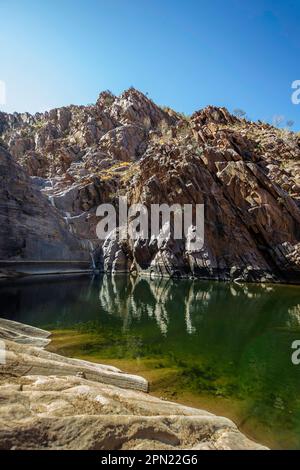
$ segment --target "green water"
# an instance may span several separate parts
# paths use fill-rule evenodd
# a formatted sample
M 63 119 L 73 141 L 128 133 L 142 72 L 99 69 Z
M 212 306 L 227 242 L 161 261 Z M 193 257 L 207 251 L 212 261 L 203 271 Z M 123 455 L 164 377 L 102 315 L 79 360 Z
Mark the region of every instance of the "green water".
M 64 330 L 69 342 L 73 331 L 75 340 L 60 349 L 66 354 L 128 365 L 130 370 L 153 379 L 153 391 L 182 402 L 186 396 L 199 406 L 209 404 L 209 408 L 229 417 L 234 417 L 239 427 L 251 437 L 276 448 L 300 448 L 300 366 L 293 365 L 291 359 L 291 343 L 300 337 L 300 288 L 292 286 L 276 286 L 240 285 L 205 281 L 132 279 L 120 275 L 115 277 L 83 278 L 60 280 L 29 281 L 0 285 L 0 316 L 57 331 L 61 343 Z

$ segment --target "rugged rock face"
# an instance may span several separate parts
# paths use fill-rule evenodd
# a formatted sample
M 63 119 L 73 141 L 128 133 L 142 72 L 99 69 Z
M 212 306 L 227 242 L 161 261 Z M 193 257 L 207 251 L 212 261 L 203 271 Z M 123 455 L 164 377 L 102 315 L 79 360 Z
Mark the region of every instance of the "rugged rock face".
M 7 151 L 0 147 L 0 198 L 1 202 L 0 213 L 0 259 L 11 260 L 21 259 L 42 260 L 69 260 L 73 259 L 82 260 L 89 259 L 88 251 L 83 250 L 82 241 L 73 236 L 68 230 L 60 213 L 52 207 L 47 198 L 36 189 L 25 172 L 13 159 Z
M 119 97 L 115 97 L 109 92 L 101 93 L 95 106 L 72 106 L 52 110 L 43 114 L 38 112 L 34 117 L 27 113 L 21 114 L 16 113 L 12 115 L 0 113 L 0 136 L 10 152 L 28 172 L 32 176 L 39 176 L 45 178 L 53 178 L 59 176 L 68 178 L 69 182 L 81 181 L 82 176 L 90 176 L 93 171 L 97 173 L 104 167 L 113 166 L 118 160 L 131 162 L 144 152 L 147 145 L 149 131 L 158 128 L 163 124 L 168 126 L 176 122 L 176 118 L 167 112 L 163 111 L 144 95 L 136 90 L 130 89 Z
M 154 138 L 140 161 L 128 194 L 132 203 L 142 202 L 150 209 L 150 204 L 205 204 L 205 241 L 203 249 L 196 251 L 188 249 L 188 237 L 181 241 L 171 239 L 128 242 L 123 244 L 123 250 L 128 257 L 129 271 L 142 271 L 169 276 L 189 275 L 226 280 L 249 281 L 277 281 L 300 282 L 300 245 L 299 176 L 291 171 L 299 161 L 299 138 L 293 134 L 277 130 L 265 124 L 248 123 L 231 116 L 227 110 L 209 107 L 167 131 L 162 137 Z
M 148 149 L 139 166 L 139 171 L 131 188 L 131 201 L 141 201 L 149 208 L 151 203 L 161 204 L 166 201 L 170 204 L 178 203 L 183 204 L 196 203 L 205 205 L 205 243 L 203 249 L 195 252 L 187 250 L 187 244 L 170 239 L 161 246 L 149 246 L 137 250 L 137 242 L 132 248 L 133 262 L 137 268 L 172 275 L 190 273 L 206 277 L 216 277 L 222 279 L 237 278 L 247 280 L 299 279 L 300 269 L 300 247 L 299 243 L 300 213 L 297 201 L 273 180 L 268 177 L 264 155 L 247 152 L 248 142 L 243 140 L 240 134 L 236 137 L 232 129 L 218 130 L 212 120 L 210 132 L 203 124 L 198 130 L 199 123 L 206 119 L 208 110 L 191 118 L 194 140 L 190 138 L 183 141 L 172 139 L 166 143 L 157 143 Z M 203 143 L 204 135 L 210 143 Z
M 158 449 L 207 449 L 211 450 L 252 449 L 259 450 L 265 448 L 253 442 L 240 433 L 234 423 L 227 419 L 213 415 L 208 412 L 160 400 L 138 390 L 147 390 L 147 383 L 143 378 L 123 373 L 116 368 L 62 357 L 42 349 L 49 341 L 49 334 L 43 330 L 0 319 L 0 338 L 5 344 L 5 350 L 1 349 L 0 382 L 0 448 L 7 450 L 47 449 L 51 450 L 76 449 L 93 450 Z
M 203 249 L 197 251 L 189 249 L 189 237 L 193 237 L 193 226 L 184 240 L 164 239 L 162 231 L 157 240 L 115 241 L 110 237 L 103 246 L 104 257 L 103 264 L 108 271 L 140 271 L 169 276 L 198 276 L 208 278 L 254 281 L 271 281 L 300 282 L 300 139 L 297 134 L 259 122 L 255 123 L 234 117 L 226 109 L 209 106 L 188 118 L 180 115 L 169 109 L 162 109 L 137 90 L 131 88 L 118 97 L 109 92 L 101 93 L 96 104 L 87 106 L 71 106 L 32 116 L 27 114 L 8 115 L 0 112 L 0 138 L 15 159 L 30 175 L 37 189 L 48 198 L 64 219 L 72 235 L 88 241 L 98 257 L 99 241 L 96 236 L 96 207 L 101 203 L 112 202 L 117 208 L 119 195 L 126 195 L 131 203 L 143 202 L 148 208 L 152 203 L 205 204 L 205 243 Z

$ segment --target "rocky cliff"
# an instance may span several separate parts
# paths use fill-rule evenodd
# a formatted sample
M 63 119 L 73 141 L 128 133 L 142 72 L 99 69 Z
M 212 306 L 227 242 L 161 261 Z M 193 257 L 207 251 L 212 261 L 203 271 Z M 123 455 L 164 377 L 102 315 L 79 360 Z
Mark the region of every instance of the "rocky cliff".
M 16 163 L 9 153 L 0 147 L 0 256 L 0 260 L 15 260 L 19 259 L 42 260 L 70 260 L 74 259 L 81 260 L 89 259 L 83 245 L 82 240 L 75 238 L 67 229 L 60 213 L 50 204 L 48 199 L 35 186 L 32 181 L 19 164 Z
M 94 250 L 102 245 L 96 237 L 96 208 L 100 203 L 111 202 L 117 207 L 119 195 L 127 195 L 130 203 L 142 202 L 148 207 L 153 203 L 205 204 L 205 242 L 201 251 L 190 250 L 186 239 L 181 241 L 159 237 L 150 241 L 129 239 L 119 243 L 110 237 L 103 243 L 101 261 L 105 269 L 111 271 L 145 272 L 171 276 L 194 276 L 242 281 L 273 281 L 300 282 L 300 139 L 297 134 L 259 122 L 252 122 L 234 117 L 224 108 L 208 107 L 187 118 L 167 108 L 162 109 L 137 90 L 129 89 L 118 97 L 109 92 L 101 93 L 95 105 L 66 107 L 41 114 L 0 114 L 0 136 L 2 144 L 26 173 L 43 199 L 47 198 L 55 212 L 59 213 L 69 235 L 61 242 L 68 246 L 70 237 L 88 241 Z M 3 258 L 17 256 L 7 243 L 1 254 Z M 20 240 L 12 219 L 10 231 Z M 5 199 L 4 207 L 8 207 L 15 191 Z M 30 252 L 23 252 L 21 256 L 31 256 Z

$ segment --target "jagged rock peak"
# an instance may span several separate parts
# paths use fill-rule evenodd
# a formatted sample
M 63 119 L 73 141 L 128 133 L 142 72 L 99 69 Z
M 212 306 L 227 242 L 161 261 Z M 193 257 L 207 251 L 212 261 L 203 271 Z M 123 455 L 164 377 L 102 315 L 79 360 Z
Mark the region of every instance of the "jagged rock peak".
M 116 97 L 110 90 L 105 90 L 100 93 L 98 99 L 96 103 L 96 106 L 103 110 L 108 107 L 110 107 L 113 103 L 115 101 Z
M 203 109 L 196 112 L 191 116 L 191 120 L 195 123 L 202 125 L 205 125 L 212 122 L 218 124 L 233 124 L 239 121 L 236 117 L 231 114 L 225 107 L 208 106 Z
M 132 123 L 136 123 L 148 129 L 156 127 L 163 121 L 168 125 L 173 125 L 176 121 L 170 114 L 157 105 L 149 98 L 141 92 L 133 88 L 130 88 L 123 92 L 113 103 L 111 107 L 111 116 L 123 124 Z

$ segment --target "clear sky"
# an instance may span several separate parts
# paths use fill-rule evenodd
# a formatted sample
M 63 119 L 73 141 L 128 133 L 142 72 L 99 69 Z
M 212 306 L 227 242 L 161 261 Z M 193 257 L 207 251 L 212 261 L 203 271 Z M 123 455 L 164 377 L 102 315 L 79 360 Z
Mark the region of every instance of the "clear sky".
M 188 114 L 209 104 L 228 107 L 231 112 L 235 107 L 243 108 L 251 118 L 272 121 L 273 115 L 282 115 L 295 121 L 295 130 L 300 129 L 300 107 L 291 103 L 291 83 L 300 78 L 300 0 L 95 0 L 0 0 L 0 79 L 6 83 L 7 101 L 0 108 L 5 111 L 39 111 L 70 104 L 86 104 L 95 102 L 100 91 L 107 88 L 118 94 L 131 85 L 147 93 L 156 102 Z

